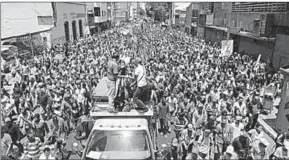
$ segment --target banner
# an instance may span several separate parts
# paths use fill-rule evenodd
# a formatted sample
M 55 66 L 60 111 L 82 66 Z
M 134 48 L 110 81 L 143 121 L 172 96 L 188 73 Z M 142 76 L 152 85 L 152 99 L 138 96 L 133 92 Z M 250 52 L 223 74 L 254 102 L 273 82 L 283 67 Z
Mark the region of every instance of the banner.
M 268 85 L 267 87 L 265 87 L 264 91 L 264 95 L 268 95 L 269 94 L 275 95 L 276 93 L 276 87 L 272 84 Z
M 219 56 L 230 56 L 233 52 L 233 40 L 224 40 L 222 41 L 221 50 L 221 55 Z

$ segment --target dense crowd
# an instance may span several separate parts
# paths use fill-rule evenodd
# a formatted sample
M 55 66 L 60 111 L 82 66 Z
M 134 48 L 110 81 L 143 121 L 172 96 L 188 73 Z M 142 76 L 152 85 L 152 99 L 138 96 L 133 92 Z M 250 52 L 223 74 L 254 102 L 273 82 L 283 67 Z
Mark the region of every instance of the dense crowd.
M 220 47 L 187 35 L 180 31 L 167 29 L 148 23 L 141 25 L 131 25 L 131 33 L 127 35 L 121 33 L 122 27 L 114 28 L 96 35 L 80 39 L 72 43 L 54 46 L 51 50 L 44 50 L 41 56 L 36 56 L 33 61 L 17 61 L 16 66 L 3 76 L 1 84 L 2 89 L 1 100 L 2 105 L 1 154 L 9 150 L 8 157 L 15 159 L 68 159 L 72 152 L 64 149 L 68 135 L 72 132 L 76 132 L 76 140 L 88 136 L 89 132 L 84 135 L 78 134 L 76 127 L 82 120 L 86 119 L 93 106 L 93 99 L 92 95 L 100 79 L 107 76 L 108 87 L 111 91 L 109 103 L 113 106 L 119 94 L 114 93 L 118 89 L 127 92 L 122 98 L 124 102 L 134 102 L 140 107 L 145 108 L 141 94 L 149 95 L 153 103 L 154 115 L 154 122 L 157 136 L 166 136 L 170 133 L 176 134 L 169 145 L 167 154 L 163 154 L 165 158 L 171 157 L 175 160 L 180 159 L 238 159 L 245 155 L 254 159 L 268 159 L 271 153 L 276 158 L 288 158 L 288 147 L 283 144 L 284 139 L 277 143 L 276 152 L 269 152 L 267 148 L 270 143 L 264 138 L 262 127 L 256 125 L 259 115 L 264 112 L 263 103 L 263 91 L 265 86 L 272 85 L 276 86 L 277 90 L 274 98 L 280 96 L 283 77 L 279 72 L 273 74 L 266 73 L 265 64 L 246 56 L 235 53 L 226 57 L 220 56 Z M 117 82 L 117 76 L 110 78 L 110 74 L 117 75 L 137 75 L 137 86 L 125 85 L 129 80 L 123 77 L 121 83 Z M 131 57 L 131 64 L 119 59 L 124 57 Z M 284 155 L 283 150 L 287 151 Z

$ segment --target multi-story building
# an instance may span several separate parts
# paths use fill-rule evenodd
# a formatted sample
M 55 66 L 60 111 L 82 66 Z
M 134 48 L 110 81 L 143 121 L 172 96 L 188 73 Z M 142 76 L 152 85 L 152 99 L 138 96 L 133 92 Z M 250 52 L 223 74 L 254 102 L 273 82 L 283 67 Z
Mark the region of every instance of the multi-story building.
M 113 12 L 114 16 L 113 14 L 114 20 L 114 22 L 119 22 L 125 20 L 129 18 L 130 8 L 130 2 L 115 2 L 114 5 L 114 14 Z
M 182 9 L 176 9 L 174 14 L 175 18 L 174 17 L 175 21 L 174 19 L 175 22 L 175 25 L 183 30 L 185 30 L 186 13 L 186 10 Z
M 137 2 L 133 2 L 130 4 L 130 8 L 129 17 L 131 19 L 136 18 L 138 14 L 139 3 Z
M 289 63 L 289 51 L 283 50 L 275 46 L 283 46 L 277 43 L 284 43 L 284 39 L 289 33 L 289 2 L 250 2 L 234 3 L 226 2 L 228 3 L 215 2 L 212 7 L 213 20 L 213 24 L 209 25 L 206 25 L 204 37 L 208 41 L 219 42 L 225 39 L 234 39 L 234 51 L 242 53 L 250 54 L 257 58 L 260 53 L 262 55 L 261 60 L 265 62 L 273 64 L 274 68 L 278 68 L 283 65 Z M 282 38 L 283 42 L 279 41 L 277 40 Z M 208 21 L 208 14 L 207 19 Z
M 96 29 L 96 33 L 98 33 L 110 27 L 111 13 L 111 3 L 101 2 L 97 3 L 94 3 L 94 17 Z
M 82 2 L 76 3 L 78 2 L 52 2 L 52 6 L 54 15 L 54 27 L 51 32 L 52 42 L 56 44 L 57 43 L 62 44 L 66 42 L 70 42 L 78 39 L 85 36 L 87 34 L 89 34 L 89 30 L 87 30 L 88 23 L 87 22 L 87 11 L 86 4 Z
M 18 48 L 18 53 L 21 54 L 20 52 L 25 49 L 26 51 L 30 47 L 29 44 L 31 39 L 33 45 L 43 45 L 49 48 L 51 47 L 51 30 L 53 27 L 53 11 L 51 3 L 34 3 L 1 3 L 1 38 L 2 44 L 9 44 L 14 43 L 18 44 L 21 43 L 28 44 L 27 48 Z

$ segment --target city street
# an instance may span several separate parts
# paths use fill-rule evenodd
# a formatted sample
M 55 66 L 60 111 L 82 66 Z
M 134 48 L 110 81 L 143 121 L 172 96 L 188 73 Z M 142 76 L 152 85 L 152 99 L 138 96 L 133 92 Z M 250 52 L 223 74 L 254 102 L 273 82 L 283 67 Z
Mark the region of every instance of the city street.
M 288 112 L 289 96 L 289 41 L 289 2 L 192 2 L 188 3 L 162 2 L 33 2 L 26 3 L 1 3 L 1 42 L 1 153 L 1 158 L 12 160 L 68 160 L 81 159 L 80 155 L 66 155 L 76 148 L 85 159 L 95 159 L 188 160 L 270 159 L 289 159 L 289 116 Z M 83 147 L 77 139 L 88 140 L 87 145 Z M 154 130 L 160 132 L 155 139 Z M 154 158 L 156 151 L 158 156 Z

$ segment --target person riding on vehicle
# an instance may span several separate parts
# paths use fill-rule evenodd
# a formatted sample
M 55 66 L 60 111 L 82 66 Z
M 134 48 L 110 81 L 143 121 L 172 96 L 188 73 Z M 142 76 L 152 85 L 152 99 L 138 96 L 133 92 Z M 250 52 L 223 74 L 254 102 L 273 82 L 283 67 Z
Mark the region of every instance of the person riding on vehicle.
M 114 101 L 116 97 L 116 83 L 119 73 L 119 67 L 118 65 L 119 55 L 116 55 L 116 54 L 111 57 L 112 59 L 108 62 L 107 67 L 107 85 L 109 92 L 109 104 L 112 110 L 114 109 Z
M 149 91 L 146 78 L 146 70 L 143 64 L 142 65 L 142 61 L 140 58 L 136 58 L 135 61 L 135 62 L 137 66 L 134 73 L 135 77 L 134 76 L 135 82 L 130 86 L 133 86 L 136 82 L 137 84 L 137 88 L 134 93 L 133 95 L 133 99 L 136 104 L 138 109 L 140 109 L 144 111 L 147 111 L 148 109 L 144 103 L 144 100 L 148 99 L 147 96 L 149 96 Z

